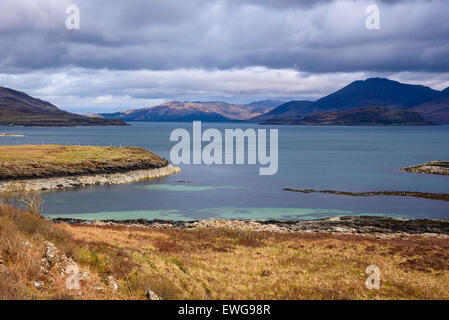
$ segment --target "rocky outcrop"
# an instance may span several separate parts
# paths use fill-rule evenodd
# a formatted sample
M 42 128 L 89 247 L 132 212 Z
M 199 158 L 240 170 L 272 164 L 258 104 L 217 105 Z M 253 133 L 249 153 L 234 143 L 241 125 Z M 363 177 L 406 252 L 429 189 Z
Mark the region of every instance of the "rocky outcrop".
M 412 234 L 431 235 L 442 237 L 449 237 L 449 219 L 443 220 L 428 220 L 382 217 L 361 216 L 347 216 L 325 219 L 292 221 L 270 220 L 265 221 L 243 220 L 210 219 L 195 221 L 150 220 L 143 219 L 135 220 L 117 220 L 91 221 L 76 219 L 67 219 L 59 218 L 52 220 L 59 223 L 90 225 L 113 226 L 117 225 L 126 226 L 152 228 L 177 229 L 212 228 L 227 228 L 245 231 L 256 231 L 290 233 L 288 232 L 328 233 L 359 234 L 382 235 L 408 235 Z
M 0 274 L 8 271 L 8 267 L 7 269 L 6 265 L 4 265 L 3 257 L 0 253 Z
M 390 196 L 413 197 L 429 199 L 434 200 L 449 201 L 449 193 L 430 193 L 426 192 L 404 191 L 380 191 L 358 192 L 339 191 L 331 190 L 326 190 L 304 189 L 300 189 L 284 188 L 283 191 L 288 191 L 307 194 L 312 193 L 319 193 L 340 195 L 356 197 L 386 196 Z
M 102 174 L 71 176 L 47 178 L 6 181 L 0 181 L 0 193 L 12 189 L 16 186 L 21 186 L 21 190 L 28 191 L 42 191 L 83 187 L 88 186 L 121 184 L 134 182 L 142 180 L 161 178 L 172 174 L 180 172 L 180 168 L 169 165 L 164 167 L 142 170 L 136 170 L 122 173 Z
M 102 279 L 102 282 L 106 284 L 109 287 L 116 291 L 119 288 L 116 279 L 113 277 L 115 276 L 106 276 L 106 277 Z
M 409 172 L 420 173 L 430 174 L 443 175 L 449 175 L 449 161 L 431 161 L 426 163 L 414 166 L 404 167 L 406 168 L 401 168 L 401 170 Z
M 162 300 L 162 298 L 161 297 L 151 290 L 146 290 L 145 293 L 145 297 L 149 300 Z
M 68 258 L 65 253 L 60 250 L 52 243 L 48 241 L 44 241 L 45 250 L 43 256 L 40 262 L 41 270 L 44 274 L 48 274 L 50 270 L 55 267 L 61 267 L 63 272 L 65 272 L 65 269 L 69 266 L 78 266 L 76 262 L 72 258 Z

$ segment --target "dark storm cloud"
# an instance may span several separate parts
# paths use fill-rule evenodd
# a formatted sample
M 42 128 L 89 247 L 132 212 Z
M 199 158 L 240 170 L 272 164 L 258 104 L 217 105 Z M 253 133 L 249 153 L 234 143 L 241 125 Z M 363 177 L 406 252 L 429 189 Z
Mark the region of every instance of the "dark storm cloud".
M 449 70 L 449 3 L 445 1 L 394 0 L 374 1 L 358 1 L 230 0 L 204 0 L 102 1 L 98 0 L 50 1 L 3 0 L 0 5 L 0 72 L 14 72 L 71 66 L 95 69 L 130 70 L 146 69 L 155 70 L 170 70 L 182 68 L 226 69 L 262 66 L 269 68 L 292 68 L 308 72 L 396 71 L 422 71 L 443 72 Z M 67 31 L 64 26 L 66 5 L 76 3 L 81 11 L 81 30 Z M 364 24 L 366 17 L 365 8 L 372 3 L 377 3 L 381 10 L 381 29 L 376 31 L 367 30 Z

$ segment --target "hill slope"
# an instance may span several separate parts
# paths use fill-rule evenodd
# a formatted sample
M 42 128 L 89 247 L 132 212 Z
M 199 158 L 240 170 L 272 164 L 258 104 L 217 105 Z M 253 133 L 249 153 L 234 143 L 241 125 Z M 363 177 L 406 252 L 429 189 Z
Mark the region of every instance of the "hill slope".
M 110 125 L 127 125 L 123 122 L 118 120 L 112 120 L 95 117 L 87 117 L 67 112 L 60 109 L 48 102 L 38 99 L 32 97 L 23 92 L 18 91 L 8 88 L 0 87 L 0 125 L 8 125 L 12 124 L 16 125 L 33 126 L 74 126 L 78 125 L 83 126 Z
M 421 104 L 413 108 L 412 110 L 422 115 L 424 119 L 437 123 L 442 124 L 449 124 L 449 88 L 442 91 L 442 96 L 427 102 Z
M 281 105 L 287 101 L 265 99 L 267 100 L 262 100 L 249 103 L 244 106 L 253 107 L 261 107 L 259 108 L 267 107 L 273 109 Z M 266 110 L 265 112 L 267 112 Z
M 303 125 L 360 125 L 367 126 L 371 125 L 384 126 L 396 126 L 411 125 L 415 126 L 424 125 L 433 125 L 434 123 L 427 121 L 416 112 L 405 110 L 393 110 L 383 107 L 362 107 L 360 108 L 330 112 L 320 112 L 305 116 L 299 119 L 286 119 L 270 120 L 264 123 L 267 124 L 280 124 Z
M 216 122 L 225 121 L 230 121 L 245 120 L 261 114 L 272 109 L 271 107 L 258 104 L 252 105 L 237 105 L 221 102 L 182 102 L 174 101 L 158 105 L 140 109 L 135 109 L 114 113 L 104 113 L 99 115 L 105 118 L 120 119 L 126 121 L 191 121 L 195 120 Z
M 387 79 L 381 78 L 371 78 L 363 81 L 356 81 L 341 89 L 333 93 L 314 102 L 311 108 L 310 112 L 328 111 L 334 111 L 357 108 L 367 106 L 378 106 L 397 109 L 407 109 L 427 101 L 440 97 L 441 92 L 424 86 L 405 84 Z
M 356 81 L 341 89 L 312 103 L 308 103 L 303 101 L 291 101 L 284 104 L 261 116 L 251 119 L 257 122 L 283 120 L 287 121 L 277 121 L 277 123 L 288 122 L 287 120 L 291 120 L 295 122 L 302 117 L 318 113 L 348 110 L 364 107 L 384 107 L 395 110 L 408 110 L 420 113 L 427 122 L 444 123 L 449 123 L 449 88 L 442 91 L 437 91 L 425 86 L 405 84 L 387 79 L 381 78 L 372 78 L 362 81 Z M 329 114 L 328 119 L 334 118 L 336 114 Z M 338 114 L 339 118 L 343 114 Z
M 309 108 L 313 102 L 309 101 L 291 101 L 281 105 L 266 113 L 262 115 L 251 118 L 249 121 L 254 122 L 263 122 L 268 120 L 287 119 L 293 119 L 298 118 L 298 114 L 307 113 Z

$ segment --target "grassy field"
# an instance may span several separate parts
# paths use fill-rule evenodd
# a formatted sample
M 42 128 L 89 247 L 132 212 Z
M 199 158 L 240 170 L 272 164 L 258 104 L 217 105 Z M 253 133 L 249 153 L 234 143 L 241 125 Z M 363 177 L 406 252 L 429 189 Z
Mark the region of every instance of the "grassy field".
M 144 291 L 150 289 L 165 299 L 449 299 L 449 239 L 420 236 L 408 236 L 386 239 L 355 235 L 336 235 L 321 233 L 283 233 L 243 231 L 221 228 L 204 228 L 192 230 L 154 229 L 119 226 L 77 226 L 62 224 L 58 225 L 3 204 L 0 208 L 0 253 L 9 271 L 6 277 L 0 277 L 0 298 L 39 299 L 145 299 Z M 83 280 L 79 291 L 68 290 L 64 287 L 65 277 L 58 272 L 51 273 L 53 284 L 49 285 L 48 276 L 40 275 L 38 262 L 42 255 L 44 240 L 50 240 L 77 262 L 83 271 L 89 271 L 91 275 L 88 280 Z M 365 272 L 368 265 L 379 266 L 381 282 L 379 290 L 367 290 L 365 283 L 368 276 Z M 110 275 L 116 278 L 119 287 L 117 291 L 107 287 L 104 292 L 97 292 L 94 288 L 102 284 L 101 279 Z M 37 279 L 46 283 L 44 291 L 37 289 L 32 285 Z
M 18 146 L 0 146 L 0 180 L 70 175 L 119 172 L 131 169 L 143 169 L 166 166 L 168 162 L 146 149 L 134 147 L 120 147 L 76 146 L 46 145 L 22 145 Z

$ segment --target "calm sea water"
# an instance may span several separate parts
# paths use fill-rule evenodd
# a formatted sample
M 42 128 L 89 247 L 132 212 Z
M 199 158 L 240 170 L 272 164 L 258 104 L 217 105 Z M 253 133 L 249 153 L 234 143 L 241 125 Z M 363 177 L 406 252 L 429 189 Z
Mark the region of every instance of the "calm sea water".
M 417 174 L 402 172 L 398 168 L 433 160 L 449 160 L 449 126 L 433 127 L 327 127 L 291 126 L 269 127 L 264 128 L 279 128 L 279 172 L 274 176 L 259 176 L 257 165 L 223 165 L 217 166 L 195 165 L 181 165 L 182 172 L 156 181 L 149 181 L 123 185 L 93 187 L 61 192 L 50 192 L 44 194 L 46 216 L 74 217 L 88 219 L 108 218 L 119 219 L 141 218 L 186 220 L 206 218 L 283 219 L 308 219 L 347 215 L 381 215 L 414 218 L 449 218 L 449 202 L 405 197 L 376 196 L 367 198 L 320 194 L 304 194 L 282 191 L 282 188 L 305 188 L 355 191 L 396 190 L 449 193 L 449 177 Z M 0 137 L 0 144 L 43 144 L 137 146 L 145 147 L 162 156 L 168 158 L 173 143 L 169 141 L 170 132 L 175 128 L 185 128 L 191 131 L 191 123 L 134 123 L 128 127 L 31 128 L 11 127 L 0 127 L 0 132 L 25 134 L 24 138 Z M 260 127 L 252 124 L 203 123 L 203 127 L 213 127 L 218 129 Z

